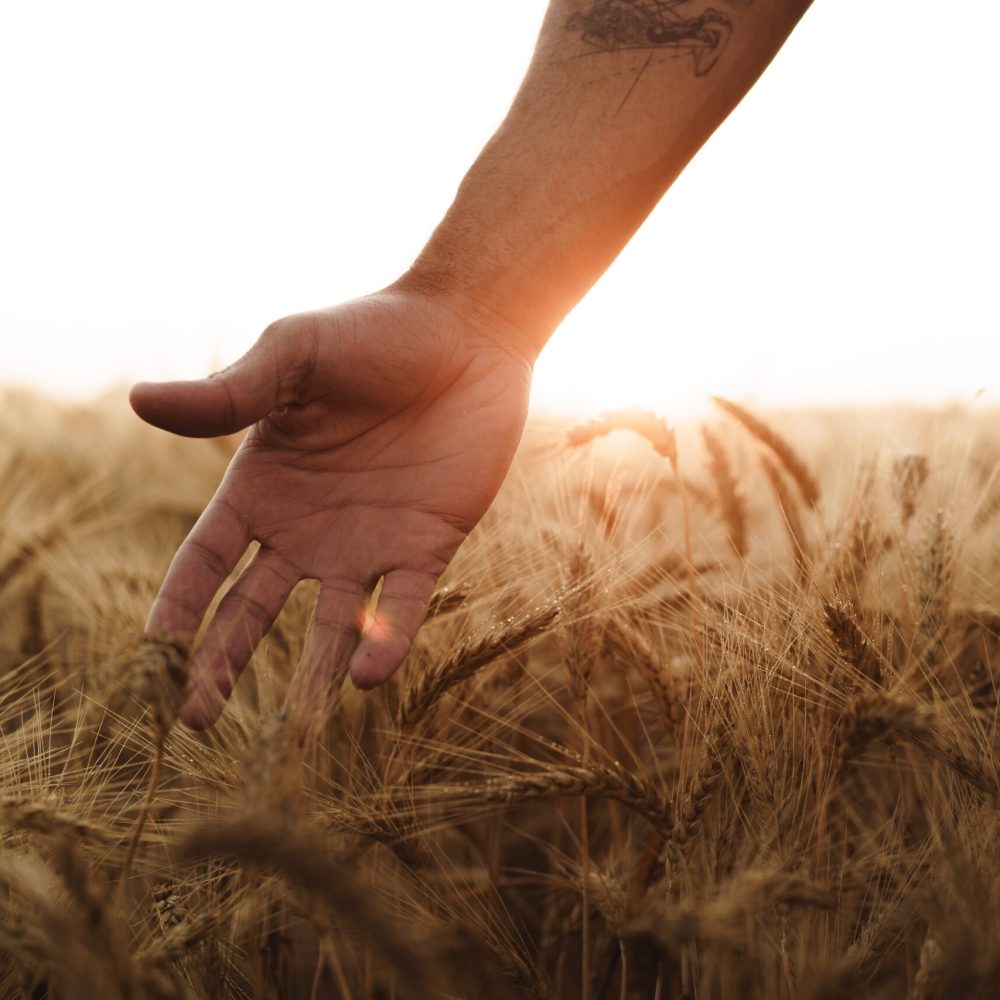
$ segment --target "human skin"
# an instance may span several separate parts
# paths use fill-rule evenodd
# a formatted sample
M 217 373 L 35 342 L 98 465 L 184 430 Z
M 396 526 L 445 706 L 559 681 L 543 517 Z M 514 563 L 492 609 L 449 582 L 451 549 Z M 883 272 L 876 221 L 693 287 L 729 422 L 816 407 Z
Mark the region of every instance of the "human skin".
M 346 670 L 357 687 L 372 688 L 390 677 L 409 651 L 439 576 L 501 487 L 523 430 L 533 362 L 559 322 L 606 269 L 685 165 L 756 80 L 810 4 L 804 0 L 675 0 L 552 0 L 532 62 L 507 117 L 467 174 L 447 214 L 412 267 L 388 287 L 362 299 L 280 320 L 270 326 L 246 355 L 224 371 L 199 381 L 136 384 L 129 397 L 140 418 L 174 433 L 202 437 L 249 429 L 212 500 L 176 554 L 148 616 L 146 634 L 190 650 L 192 675 L 180 719 L 195 729 L 213 724 L 257 645 L 300 580 L 319 580 L 319 596 L 306 645 L 288 693 L 287 711 L 304 740 L 316 734 L 330 712 Z M 259 547 L 194 643 L 212 599 L 255 540 Z M 364 613 L 378 580 L 382 583 L 374 613 Z

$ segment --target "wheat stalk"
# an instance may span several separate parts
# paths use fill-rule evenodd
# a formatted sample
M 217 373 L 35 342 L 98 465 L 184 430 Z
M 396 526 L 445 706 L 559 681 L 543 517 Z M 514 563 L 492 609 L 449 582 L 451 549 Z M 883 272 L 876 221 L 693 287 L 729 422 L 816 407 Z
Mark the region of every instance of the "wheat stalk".
M 766 455 L 760 454 L 760 461 L 774 492 L 784 524 L 791 542 L 794 556 L 800 579 L 804 581 L 808 572 L 809 559 L 807 542 L 797 503 L 778 467 Z
M 795 906 L 831 910 L 835 908 L 835 898 L 830 891 L 810 879 L 782 871 L 749 871 L 728 880 L 711 900 L 698 904 L 671 904 L 665 896 L 653 889 L 628 926 L 629 936 L 648 935 L 672 952 L 689 943 L 743 947 L 747 946 L 754 919 L 762 912 L 778 906 Z
M 736 419 L 740 423 L 760 442 L 770 449 L 795 482 L 803 499 L 810 508 L 815 508 L 820 498 L 820 491 L 817 483 L 805 462 L 789 442 L 772 428 L 743 407 L 722 397 L 712 397 L 713 402 Z
M 63 880 L 80 913 L 83 939 L 90 953 L 101 958 L 111 980 L 118 988 L 122 997 L 129 997 L 134 993 L 138 976 L 127 945 L 128 938 L 126 926 L 121 914 L 117 912 L 105 887 L 98 884 L 92 872 L 71 841 L 63 840 L 58 844 L 54 854 L 57 871 Z
M 664 421 L 648 411 L 638 409 L 614 411 L 604 414 L 602 418 L 572 428 L 568 435 L 568 443 L 575 447 L 588 443 L 615 430 L 629 430 L 645 438 L 659 455 L 665 458 L 676 468 L 677 462 L 677 451 L 676 434 Z
M 425 621 L 430 621 L 451 613 L 466 605 L 470 598 L 470 592 L 467 587 L 459 586 L 452 586 L 442 588 L 434 593 L 429 603 L 425 617 Z
M 577 795 L 616 800 L 635 809 L 660 829 L 669 824 L 673 815 L 670 804 L 651 783 L 619 767 L 610 767 L 591 763 L 586 765 L 549 765 L 537 773 L 514 774 L 491 778 L 483 782 L 428 786 L 425 793 L 435 801 L 473 801 L 508 806 L 539 800 L 554 799 Z
M 611 651 L 620 662 L 634 666 L 639 672 L 652 692 L 660 712 L 661 719 L 669 731 L 675 728 L 683 721 L 686 713 L 685 700 L 678 681 L 663 665 L 659 657 L 647 639 L 634 629 L 628 629 L 616 618 L 607 623 L 605 639 Z
M 129 878 L 136 851 L 141 840 L 146 822 L 157 792 L 163 766 L 165 741 L 175 723 L 184 700 L 190 669 L 187 653 L 183 646 L 169 641 L 154 639 L 145 639 L 127 667 L 124 678 L 125 688 L 140 705 L 148 706 L 154 729 L 154 747 L 146 794 L 133 828 L 121 869 L 120 886 L 123 892 Z
M 109 846 L 120 842 L 122 835 L 111 828 L 91 820 L 83 818 L 54 804 L 26 797 L 5 795 L 0 797 L 0 823 L 9 828 L 29 831 L 52 837 L 68 837 L 86 843 Z
M 747 524 L 746 501 L 740 489 L 725 447 L 719 437 L 706 426 L 701 425 L 701 434 L 709 456 L 708 467 L 715 490 L 715 498 L 718 509 L 728 530 L 728 538 L 737 556 L 742 559 L 746 556 L 747 546 Z
M 913 980 L 912 986 L 909 994 L 909 1000 L 926 1000 L 933 995 L 931 990 L 943 959 L 943 951 L 930 926 L 924 938 L 920 951 L 918 968 Z
M 931 523 L 928 542 L 921 555 L 918 595 L 918 613 L 916 629 L 916 645 L 919 652 L 920 666 L 925 676 L 930 678 L 945 659 L 943 634 L 948 618 L 948 610 L 954 575 L 953 554 L 953 543 L 942 511 L 938 509 Z
M 996 799 L 1000 791 L 995 760 L 991 768 L 988 758 L 981 762 L 974 759 L 945 735 L 940 714 L 931 707 L 905 701 L 888 694 L 877 692 L 856 698 L 849 704 L 841 730 L 841 756 L 848 760 L 858 756 L 873 740 L 881 740 L 892 734 L 913 743 L 929 757 L 940 760 L 965 781 Z
M 926 455 L 914 452 L 906 452 L 894 458 L 892 470 L 894 493 L 901 512 L 904 527 L 912 519 L 915 513 L 918 497 L 929 475 L 929 463 Z
M 823 605 L 825 622 L 829 632 L 842 656 L 855 670 L 857 677 L 878 686 L 883 686 L 883 662 L 881 656 L 860 627 L 849 607 L 843 604 L 836 605 L 825 601 Z
M 596 595 L 596 580 L 593 560 L 581 540 L 573 549 L 567 571 L 566 602 L 573 616 L 573 627 L 562 634 L 562 645 L 573 697 L 583 714 L 591 677 L 601 651 L 603 626 L 595 620 L 594 607 Z
M 429 971 L 414 946 L 401 935 L 395 924 L 345 866 L 331 856 L 329 845 L 308 830 L 290 827 L 270 814 L 248 814 L 228 823 L 202 827 L 188 835 L 179 847 L 180 856 L 190 859 L 219 855 L 231 857 L 243 864 L 259 868 L 272 867 L 307 897 L 328 908 L 340 919 L 349 922 L 407 983 L 416 995 L 429 995 Z
M 171 641 L 146 638 L 126 666 L 122 680 L 124 689 L 140 707 L 148 707 L 157 737 L 164 739 L 175 723 L 184 700 L 190 667 L 186 649 L 181 645 Z
M 663 850 L 667 857 L 674 855 L 676 860 L 684 860 L 695 838 L 702 830 L 705 816 L 723 780 L 723 753 L 728 741 L 720 720 L 714 727 L 705 743 L 700 764 L 691 781 L 680 806 L 675 813 L 675 818 Z
M 479 639 L 466 641 L 451 657 L 431 667 L 418 676 L 407 690 L 400 704 L 397 719 L 400 727 L 411 726 L 424 716 L 444 693 L 502 657 L 517 652 L 550 629 L 558 614 L 558 608 L 551 606 L 538 609 L 522 620 L 502 629 L 495 629 Z
M 262 724 L 258 732 L 249 743 L 243 765 L 244 797 L 250 811 L 272 811 L 275 816 L 282 815 L 289 823 L 300 810 L 302 781 L 303 748 L 294 737 L 285 712 L 280 712 Z

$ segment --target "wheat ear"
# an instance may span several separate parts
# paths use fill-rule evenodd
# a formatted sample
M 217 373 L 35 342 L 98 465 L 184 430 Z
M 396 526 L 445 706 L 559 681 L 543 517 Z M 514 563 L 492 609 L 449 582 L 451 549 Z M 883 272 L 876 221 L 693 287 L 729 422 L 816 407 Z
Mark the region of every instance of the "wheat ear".
M 741 558 L 745 557 L 747 549 L 747 516 L 745 499 L 740 489 L 727 452 L 720 438 L 706 426 L 702 425 L 701 432 L 708 454 L 708 468 L 714 487 L 717 506 L 728 531 L 728 538 L 737 556 Z
M 941 761 L 962 779 L 993 798 L 1000 796 L 1000 783 L 994 770 L 975 760 L 945 735 L 939 713 L 932 707 L 905 701 L 881 692 L 853 699 L 845 715 L 840 735 L 842 759 L 851 759 L 861 753 L 869 743 L 893 734 L 914 744 L 929 757 Z
M 398 711 L 398 725 L 411 726 L 423 716 L 446 691 L 475 674 L 501 657 L 516 652 L 547 631 L 557 617 L 558 609 L 551 606 L 538 609 L 521 621 L 503 629 L 496 629 L 479 639 L 465 642 L 450 658 L 429 668 L 417 678 L 406 692 Z
M 795 497 L 789 489 L 780 469 L 764 454 L 760 454 L 760 461 L 774 492 L 791 544 L 800 580 L 805 581 L 808 572 L 809 558 L 805 532 Z
M 749 871 L 733 877 L 721 887 L 716 897 L 700 904 L 671 904 L 660 892 L 651 892 L 643 909 L 630 923 L 629 934 L 645 934 L 651 936 L 672 951 L 682 945 L 699 942 L 733 947 L 746 944 L 746 937 L 758 915 L 775 906 L 795 906 L 833 910 L 836 904 L 834 895 L 824 887 L 804 877 L 783 871 Z
M 824 602 L 824 618 L 828 630 L 844 660 L 854 668 L 858 677 L 879 686 L 883 686 L 883 661 L 877 650 L 865 634 L 847 605 Z
M 713 402 L 732 416 L 773 453 L 795 482 L 806 504 L 813 509 L 820 499 L 820 491 L 817 482 L 804 461 L 790 443 L 772 428 L 743 407 L 722 397 L 712 397 Z
M 482 783 L 465 783 L 428 787 L 427 791 L 438 799 L 471 799 L 483 802 L 511 806 L 530 801 L 552 799 L 576 795 L 616 800 L 635 809 L 661 830 L 672 821 L 672 806 L 651 783 L 621 768 L 590 764 L 577 766 L 573 765 L 551 766 L 538 773 L 514 774 L 490 779 Z
M 51 803 L 20 796 L 1 796 L 0 801 L 0 823 L 9 828 L 25 830 L 49 836 L 62 836 L 88 843 L 103 845 L 115 844 L 121 836 L 110 828 L 80 817 Z
M 892 468 L 893 480 L 893 491 L 900 508 L 904 526 L 913 518 L 920 493 L 929 475 L 929 463 L 926 455 L 914 452 L 904 452 L 894 459 Z
M 618 660 L 625 664 L 631 664 L 639 671 L 653 695 L 665 727 L 670 731 L 683 721 L 686 711 L 683 697 L 673 676 L 667 671 L 650 643 L 634 629 L 626 629 L 621 622 L 613 619 L 606 626 L 605 641 Z
M 189 663 L 185 649 L 175 643 L 147 638 L 127 668 L 125 681 L 127 688 L 140 703 L 149 706 L 154 729 L 155 745 L 146 793 L 125 853 L 119 883 L 121 891 L 125 889 L 134 859 L 158 786 L 162 771 L 165 741 L 177 718 L 183 701 L 189 674 Z
M 677 462 L 677 446 L 675 432 L 662 420 L 649 411 L 634 409 L 615 411 L 604 414 L 602 418 L 573 428 L 568 433 L 568 443 L 572 446 L 580 446 L 616 430 L 629 430 L 645 438 L 659 455 L 667 459 L 675 467 Z
M 415 996 L 432 996 L 426 966 L 411 943 L 396 930 L 394 923 L 372 897 L 368 887 L 361 885 L 348 868 L 331 855 L 329 844 L 312 832 L 277 821 L 270 814 L 243 815 L 232 823 L 203 827 L 190 834 L 179 848 L 181 856 L 190 859 L 223 855 L 255 868 L 272 867 L 308 898 L 325 906 L 340 919 L 349 922 L 381 955 L 411 987 Z

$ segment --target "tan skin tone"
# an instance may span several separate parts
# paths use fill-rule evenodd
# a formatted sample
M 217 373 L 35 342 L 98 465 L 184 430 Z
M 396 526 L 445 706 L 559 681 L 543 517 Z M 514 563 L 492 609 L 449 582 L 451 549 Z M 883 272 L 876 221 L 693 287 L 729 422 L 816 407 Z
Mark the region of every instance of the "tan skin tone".
M 180 718 L 201 729 L 215 720 L 252 653 L 298 580 L 321 581 L 314 623 L 287 699 L 292 720 L 307 740 L 324 723 L 346 668 L 362 689 L 380 684 L 398 667 L 418 630 L 437 579 L 463 540 L 490 505 L 506 474 L 524 424 L 532 362 L 557 325 L 607 267 L 685 165 L 757 79 L 808 7 L 808 0 L 676 0 L 661 17 L 659 5 L 637 0 L 551 0 L 531 67 L 506 119 L 464 179 L 451 208 L 408 273 L 385 291 L 334 308 L 293 316 L 273 324 L 243 360 L 204 381 L 137 385 L 130 396 L 136 412 L 148 422 L 183 435 L 208 436 L 250 428 L 215 496 L 175 557 L 147 621 L 147 635 L 191 647 L 211 600 L 253 540 L 261 547 L 224 599 L 193 654 L 190 688 Z M 371 588 L 384 576 L 378 607 L 361 636 L 358 627 Z
M 245 357 L 221 375 L 199 382 L 138 384 L 130 396 L 136 412 L 153 425 L 191 436 L 207 436 L 250 427 L 217 492 L 175 558 L 149 616 L 146 633 L 190 645 L 210 601 L 253 540 L 261 547 L 222 601 L 193 658 L 191 687 L 181 718 L 189 727 L 202 728 L 215 721 L 239 674 L 297 582 L 308 578 L 321 581 L 314 625 L 289 695 L 288 708 L 302 730 L 315 729 L 334 695 L 332 685 L 343 676 L 333 666 L 349 657 L 350 677 L 357 686 L 367 689 L 384 681 L 404 657 L 421 622 L 438 577 L 498 491 L 523 429 L 530 381 L 528 358 L 483 336 L 441 301 L 409 291 L 387 291 L 331 309 L 294 316 L 272 326 Z M 377 611 L 355 651 L 360 617 L 372 587 L 384 575 Z

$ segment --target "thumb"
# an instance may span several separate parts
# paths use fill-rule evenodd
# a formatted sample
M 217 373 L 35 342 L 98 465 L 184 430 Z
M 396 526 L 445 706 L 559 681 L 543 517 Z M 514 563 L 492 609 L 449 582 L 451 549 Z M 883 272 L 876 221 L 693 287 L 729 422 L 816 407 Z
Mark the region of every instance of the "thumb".
M 279 406 L 295 402 L 310 373 L 306 362 L 314 355 L 291 325 L 272 324 L 244 356 L 224 370 L 203 379 L 193 380 L 137 383 L 130 389 L 129 400 L 134 411 L 146 422 L 177 434 L 192 437 L 207 437 L 234 433 L 254 423 Z

